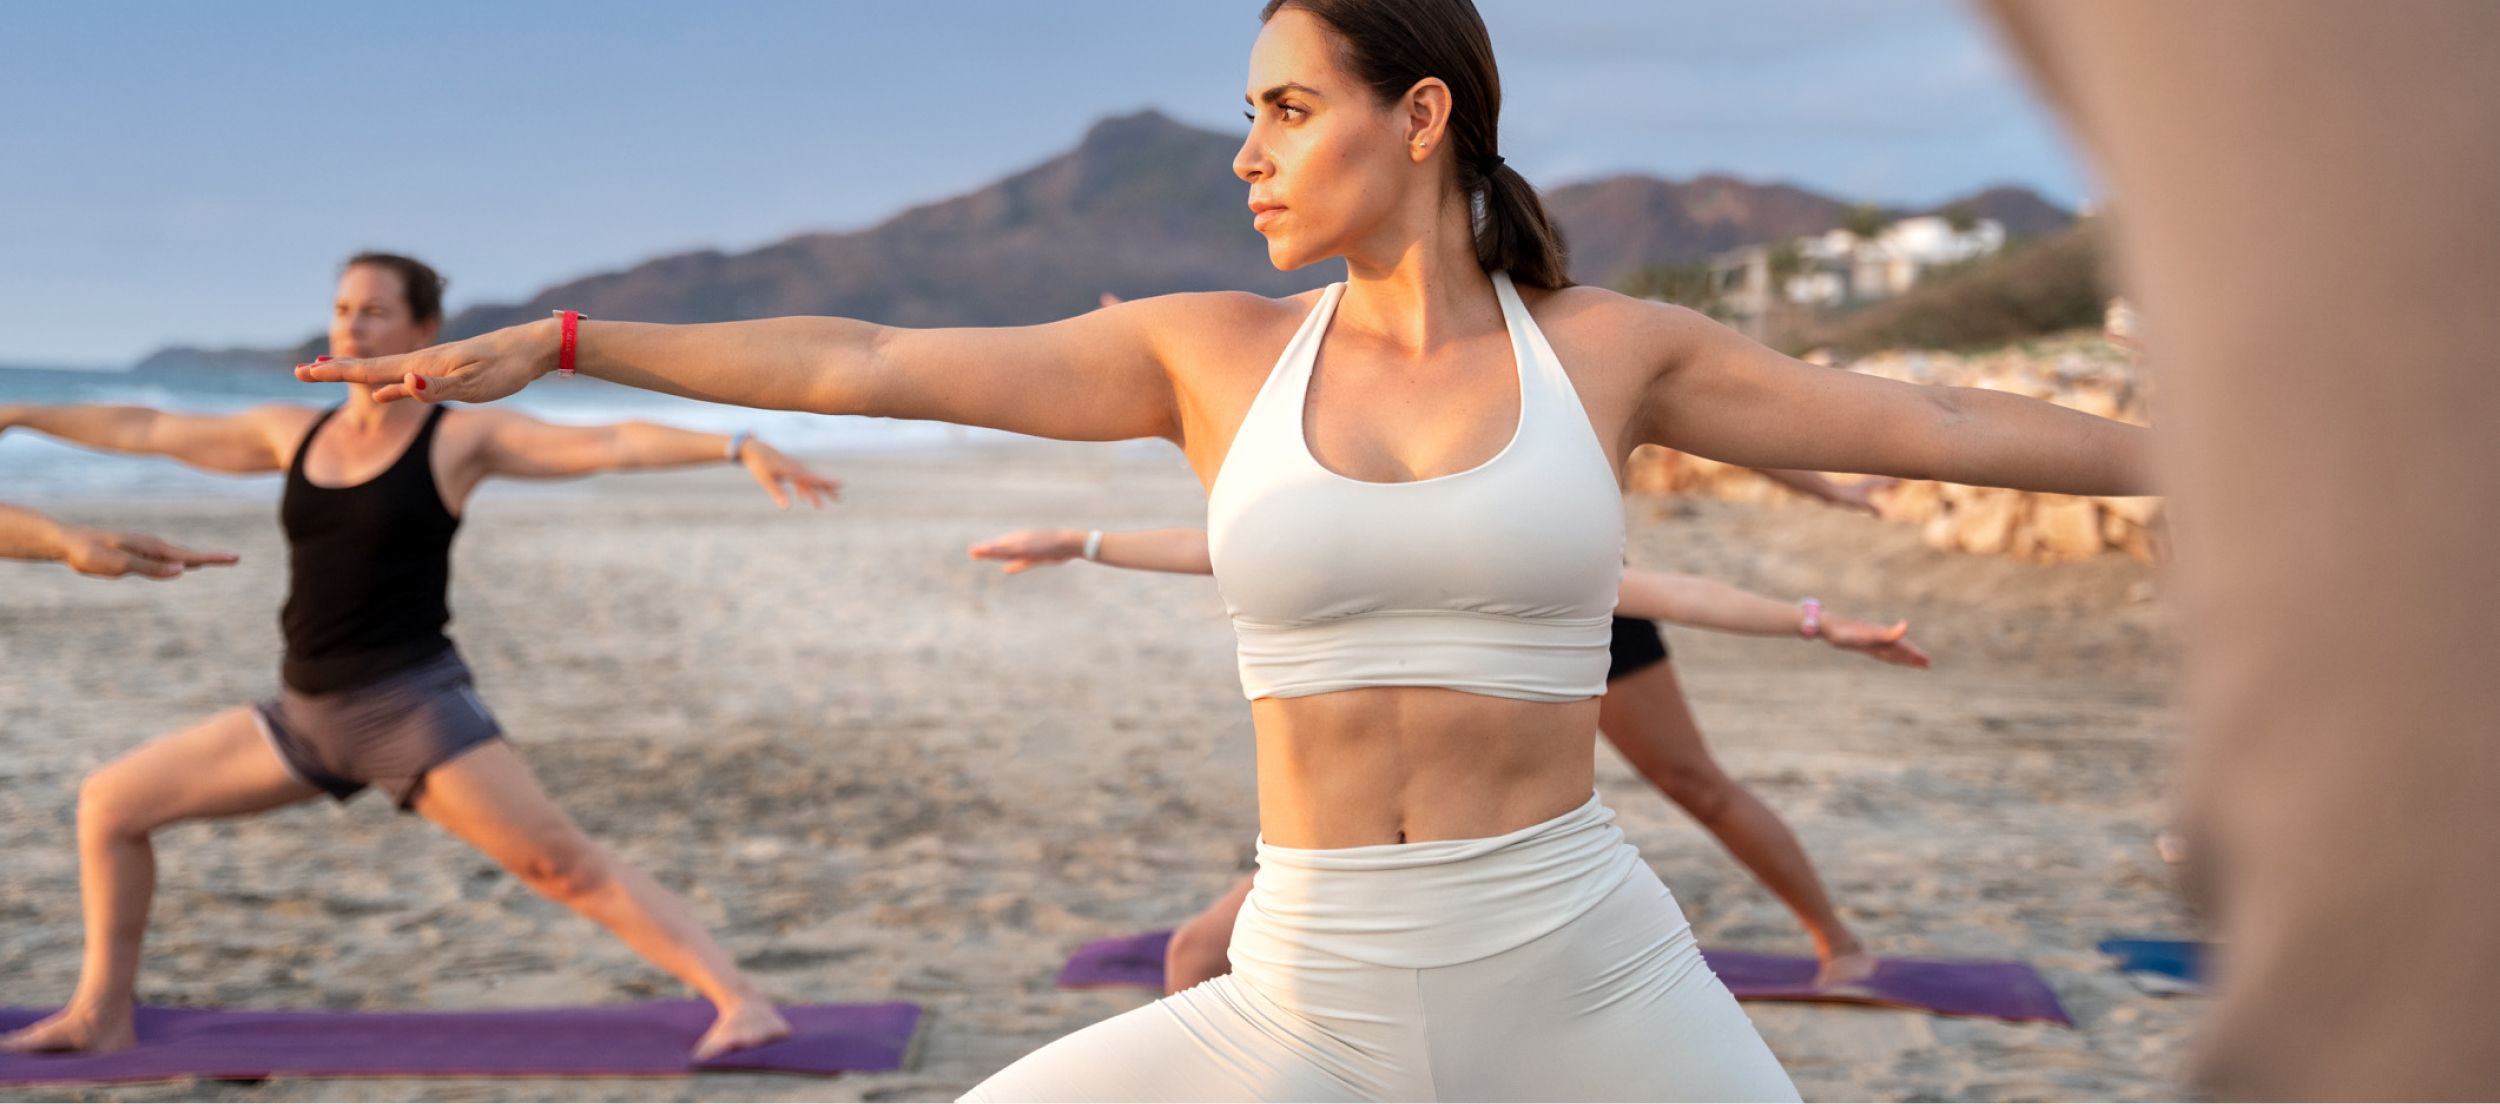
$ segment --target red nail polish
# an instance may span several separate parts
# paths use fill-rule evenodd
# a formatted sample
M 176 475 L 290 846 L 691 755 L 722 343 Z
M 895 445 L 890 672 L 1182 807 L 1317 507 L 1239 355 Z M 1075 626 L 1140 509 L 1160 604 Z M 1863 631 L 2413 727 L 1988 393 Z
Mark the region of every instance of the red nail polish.
M 319 363 L 326 362 L 332 359 L 332 357 L 325 355 L 321 356 L 317 356 L 314 360 L 314 363 Z
M 420 376 L 414 378 L 414 388 L 418 391 L 423 391 L 428 387 L 424 377 Z

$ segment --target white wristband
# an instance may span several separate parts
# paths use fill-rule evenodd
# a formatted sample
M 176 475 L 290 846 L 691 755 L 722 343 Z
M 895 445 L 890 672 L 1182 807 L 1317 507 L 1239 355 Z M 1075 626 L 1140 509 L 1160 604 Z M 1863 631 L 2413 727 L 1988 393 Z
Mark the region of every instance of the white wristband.
M 1089 532 L 1082 549 L 1082 556 L 1085 560 L 1099 562 L 1099 551 L 1104 534 L 1102 530 L 1097 529 Z
M 738 463 L 744 446 L 752 437 L 751 431 L 742 430 L 734 434 L 730 441 L 726 453 L 726 459 L 732 463 Z

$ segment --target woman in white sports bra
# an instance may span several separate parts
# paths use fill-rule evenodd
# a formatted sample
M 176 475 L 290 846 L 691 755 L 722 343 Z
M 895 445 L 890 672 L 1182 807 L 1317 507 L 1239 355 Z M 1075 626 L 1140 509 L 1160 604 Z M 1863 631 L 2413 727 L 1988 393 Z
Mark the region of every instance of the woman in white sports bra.
M 826 317 L 687 326 L 538 322 L 403 356 L 302 366 L 302 379 L 383 384 L 376 397 L 489 401 L 562 367 L 632 386 L 766 408 L 941 420 L 1077 441 L 1161 437 L 1177 442 L 1210 493 L 1213 566 L 1235 621 L 1258 741 L 1260 869 L 1232 941 L 1234 973 L 1081 1031 L 1030 1054 L 973 1091 L 972 1099 L 1794 1099 L 1794 1087 L 1698 954 L 1672 899 L 1593 798 L 1593 732 L 1623 551 L 1618 472 L 1632 447 L 1647 441 L 1745 466 L 1862 472 L 2079 494 L 2145 494 L 2144 431 L 2004 393 L 1909 385 L 1796 363 L 1684 309 L 1568 284 L 1554 236 L 1531 187 L 1497 155 L 1500 92 L 1488 36 L 1468 0 L 1270 0 L 1249 64 L 1250 131 L 1234 162 L 1273 262 L 1285 270 L 1343 257 L 1346 282 L 1281 301 L 1236 292 L 1166 295 L 1031 327 L 912 330 Z

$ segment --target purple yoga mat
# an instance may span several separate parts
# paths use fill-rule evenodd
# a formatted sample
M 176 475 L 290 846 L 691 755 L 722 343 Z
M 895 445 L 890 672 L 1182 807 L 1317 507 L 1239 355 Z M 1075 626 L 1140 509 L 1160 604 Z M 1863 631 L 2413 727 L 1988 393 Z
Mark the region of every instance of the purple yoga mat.
M 2031 967 L 2021 962 L 1900 959 L 1881 959 L 1875 975 L 1864 982 L 1820 991 L 1812 985 L 1818 963 L 1812 958 L 1704 949 L 1705 960 L 1739 999 L 1860 1003 L 1921 1010 L 1949 1015 L 1989 1017 L 2020 1022 L 2073 1023 L 2043 978 Z M 1062 988 L 1126 987 L 1161 988 L 1164 956 L 1170 932 L 1152 932 L 1086 943 L 1068 962 L 1058 978 Z
M 1944 960 L 1881 958 L 1872 977 L 1862 982 L 1821 990 L 1812 983 L 1819 965 L 1814 958 L 1704 949 L 1705 960 L 1739 999 L 1857 1003 L 1928 1011 L 1946 1015 L 1984 1017 L 2017 1022 L 2048 1022 L 2072 1027 L 2072 1022 L 2046 981 L 2030 965 L 2015 961 Z
M 1135 935 L 1097 940 L 1084 944 L 1064 965 L 1057 982 L 1059 988 L 1106 988 L 1139 987 L 1162 991 L 1166 950 L 1173 933 L 1169 931 L 1151 931 Z
M 694 1065 L 689 1050 L 714 1017 L 710 1004 L 690 999 L 616 1007 L 507 1011 L 358 1013 L 141 1008 L 137 1016 L 138 1046 L 104 1055 L 0 1055 L 0 1084 L 142 1081 L 186 1079 L 253 1080 L 273 1077 L 468 1076 L 670 1076 L 705 1070 L 770 1071 L 818 1075 L 899 1069 L 906 1059 L 921 1013 L 910 1003 L 783 1006 L 793 1036 Z M 0 1007 L 0 1033 L 34 1022 L 51 1011 Z

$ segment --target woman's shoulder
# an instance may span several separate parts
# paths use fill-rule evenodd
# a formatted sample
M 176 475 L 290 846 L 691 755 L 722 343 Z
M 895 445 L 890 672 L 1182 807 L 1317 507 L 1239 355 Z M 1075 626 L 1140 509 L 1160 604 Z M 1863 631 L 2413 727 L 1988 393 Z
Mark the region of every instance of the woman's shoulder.
M 1129 301 L 1105 309 L 1134 311 L 1151 340 L 1166 353 L 1166 363 L 1207 367 L 1272 360 L 1318 304 L 1325 288 L 1275 298 L 1242 291 L 1183 292 Z
M 1538 326 L 1559 349 L 1565 345 L 1612 360 L 1623 354 L 1644 366 L 1669 350 L 1684 348 L 1724 327 L 1703 313 L 1676 304 L 1633 296 L 1600 287 L 1576 285 L 1559 289 L 1520 289 L 1522 299 Z
M 1682 324 L 1684 315 L 1698 316 L 1685 308 L 1661 301 L 1641 298 L 1597 286 L 1576 284 L 1552 289 L 1521 286 L 1517 289 L 1522 301 L 1542 328 L 1558 325 L 1624 328 Z
M 1323 287 L 1276 298 L 1243 291 L 1182 292 L 1127 301 L 1105 308 L 1109 310 L 1133 309 L 1163 321 L 1198 329 L 1209 328 L 1253 330 L 1288 321 L 1296 326 L 1313 309 L 1327 289 Z

